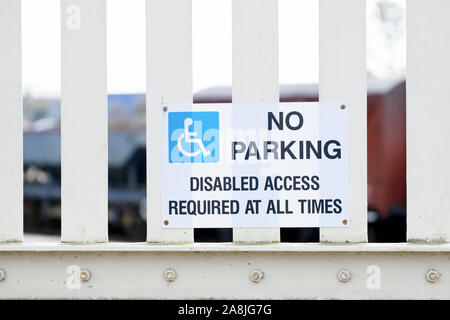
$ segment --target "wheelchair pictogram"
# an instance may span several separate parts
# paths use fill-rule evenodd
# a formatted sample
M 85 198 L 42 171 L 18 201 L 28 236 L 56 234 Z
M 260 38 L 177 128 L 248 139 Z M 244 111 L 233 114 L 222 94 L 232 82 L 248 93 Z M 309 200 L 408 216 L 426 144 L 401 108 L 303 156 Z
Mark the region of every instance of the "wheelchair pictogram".
M 184 155 L 188 157 L 194 157 L 201 153 L 202 153 L 204 157 L 208 156 L 212 153 L 210 151 L 206 150 L 202 140 L 197 138 L 191 138 L 197 136 L 197 132 L 193 131 L 189 131 L 189 127 L 194 124 L 192 118 L 186 118 L 184 121 L 184 133 L 181 134 L 178 139 L 177 144 L 178 150 Z M 184 150 L 182 141 L 184 137 L 185 143 L 190 144 L 190 143 L 197 144 L 200 148 L 193 152 L 189 152 L 185 150 Z
M 204 163 L 219 162 L 219 145 L 220 141 L 219 136 L 219 112 L 213 111 L 194 111 L 190 112 L 169 112 L 168 117 L 168 154 L 170 163 Z

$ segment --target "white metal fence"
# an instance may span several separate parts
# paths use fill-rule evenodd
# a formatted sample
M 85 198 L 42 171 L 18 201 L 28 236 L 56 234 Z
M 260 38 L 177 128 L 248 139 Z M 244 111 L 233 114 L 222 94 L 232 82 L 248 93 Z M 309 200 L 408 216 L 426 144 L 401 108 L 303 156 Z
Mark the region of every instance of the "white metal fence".
M 106 52 L 106 0 L 61 0 L 62 60 L 61 96 L 62 214 L 62 244 L 23 244 L 23 190 L 21 59 L 21 5 L 19 0 L 0 0 L 0 95 L 2 103 L 0 125 L 0 298 L 300 298 L 450 298 L 450 211 L 450 19 L 450 2 L 446 0 L 407 0 L 407 236 L 409 244 L 367 244 L 366 65 L 366 21 L 365 0 L 320 0 L 320 101 L 345 101 L 350 107 L 350 218 L 352 222 L 350 228 L 322 229 L 319 244 L 280 244 L 280 229 L 233 229 L 233 244 L 193 244 L 193 229 L 161 229 L 160 151 L 161 147 L 160 103 L 192 103 L 192 0 L 147 0 L 147 172 L 148 176 L 147 243 L 112 244 L 108 242 L 107 220 L 108 216 Z M 232 0 L 233 52 L 233 102 L 277 102 L 279 97 L 278 68 L 278 0 Z M 253 282 L 248 275 L 257 269 L 265 276 Z M 175 280 L 164 277 L 170 269 Z

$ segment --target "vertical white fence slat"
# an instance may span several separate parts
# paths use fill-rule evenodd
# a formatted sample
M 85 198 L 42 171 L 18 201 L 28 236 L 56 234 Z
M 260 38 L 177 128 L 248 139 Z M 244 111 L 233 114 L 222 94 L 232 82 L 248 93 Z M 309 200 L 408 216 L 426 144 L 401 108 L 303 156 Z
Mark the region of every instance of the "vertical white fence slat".
M 450 92 L 450 19 L 450 0 L 408 0 L 407 6 L 407 138 L 407 241 L 446 242 L 450 240 Z
M 0 5 L 0 106 L 1 111 L 0 122 L 0 148 L 1 152 L 0 179 L 0 242 L 23 241 L 23 152 L 22 148 L 23 140 L 23 117 L 21 75 L 21 0 L 1 0 Z
M 232 60 L 232 95 L 233 103 L 256 102 L 279 102 L 278 47 L 278 0 L 232 0 Z M 280 242 L 280 228 L 275 228 L 234 228 L 233 233 L 233 242 Z
M 86 243 L 91 242 L 106 242 L 108 238 L 108 146 L 107 142 L 108 134 L 107 92 L 106 81 L 106 0 L 61 0 L 62 55 L 61 104 L 61 162 L 62 188 L 61 192 L 62 204 L 62 241 Z
M 366 16 L 365 1 L 357 0 L 319 0 L 320 68 L 320 101 L 344 102 L 349 109 L 349 142 L 350 192 L 350 226 L 346 228 L 321 228 L 320 233 L 321 242 L 367 242 L 367 131 L 366 127 L 367 101 L 366 50 Z
M 147 47 L 147 241 L 172 243 L 179 242 L 193 242 L 193 229 L 161 229 L 161 222 L 161 102 L 170 103 L 191 104 L 193 99 L 192 90 L 192 0 L 147 0 L 146 9 L 147 31 L 146 35 Z

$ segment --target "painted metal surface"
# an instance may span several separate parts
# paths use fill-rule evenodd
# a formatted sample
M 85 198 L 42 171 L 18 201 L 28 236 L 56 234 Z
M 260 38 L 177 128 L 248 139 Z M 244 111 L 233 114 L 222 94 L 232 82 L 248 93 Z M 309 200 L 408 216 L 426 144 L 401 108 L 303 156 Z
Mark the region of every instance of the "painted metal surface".
M 0 131 L 0 148 L 1 152 L 0 165 L 0 242 L 22 241 L 23 237 L 23 151 L 23 139 L 22 135 L 23 127 L 23 121 L 21 56 L 21 2 L 16 0 L 5 0 L 0 2 L 0 90 L 1 104 Z
M 450 171 L 449 167 L 450 159 L 450 83 L 449 79 L 450 69 L 450 22 L 448 18 L 450 11 L 450 2 L 443 0 L 434 0 L 428 1 L 412 0 L 407 3 L 407 90 L 407 210 L 407 237 L 409 241 L 446 242 L 450 241 Z
M 450 5 L 446 0 L 411 0 L 408 5 L 408 237 L 411 242 L 432 242 L 436 244 L 367 244 L 366 147 L 366 95 L 365 2 L 357 0 L 320 0 L 320 101 L 344 101 L 350 111 L 350 182 L 352 227 L 345 229 L 321 231 L 321 244 L 279 244 L 279 228 L 259 230 L 234 229 L 234 244 L 193 244 L 193 229 L 165 230 L 160 229 L 160 197 L 161 103 L 192 103 L 192 28 L 190 0 L 147 0 L 147 123 L 149 200 L 148 213 L 148 241 L 161 244 L 87 244 L 107 241 L 107 167 L 106 32 L 106 0 L 62 0 L 62 197 L 63 205 L 62 238 L 63 242 L 80 242 L 86 245 L 54 244 L 0 244 L 0 298 L 74 299 L 117 298 L 193 299 L 197 298 L 286 299 L 450 299 L 450 244 L 446 243 L 450 238 L 449 154 L 449 82 L 449 22 L 446 18 Z M 6 111 L 0 121 L 0 144 L 2 148 L 0 192 L 0 242 L 22 241 L 22 110 L 20 76 L 20 0 L 3 0 L 0 4 L 0 48 L 2 52 L 0 83 L 0 92 L 5 100 Z M 278 13 L 276 0 L 233 0 L 233 102 L 278 102 Z
M 343 245 L 305 244 L 287 245 L 283 244 L 261 245 L 157 245 L 137 244 L 131 245 L 111 244 L 82 246 L 72 245 L 13 245 L 0 247 L 0 268 L 6 271 L 6 278 L 0 282 L 0 298 L 67 299 L 119 298 L 186 299 L 332 299 L 450 299 L 450 289 L 448 273 L 450 269 L 450 245 L 401 245 L 351 244 Z M 436 282 L 427 281 L 427 274 L 432 269 L 441 275 Z M 338 276 L 343 269 L 352 274 L 348 281 L 340 281 Z M 251 275 L 256 269 L 265 275 L 258 281 L 252 281 Z M 167 281 L 165 277 L 167 270 L 175 271 L 176 276 Z M 89 281 L 80 281 L 86 279 L 83 269 L 90 273 Z
M 319 7 L 319 53 L 320 57 L 319 76 L 320 80 L 319 93 L 320 102 L 342 101 L 349 109 L 350 187 L 350 214 L 351 226 L 344 230 L 329 228 L 321 230 L 320 236 L 321 242 L 367 242 L 367 81 L 366 58 L 366 6 L 365 1 L 355 0 L 344 0 L 340 1 L 328 0 L 319 0 Z
M 108 216 L 108 122 L 106 84 L 106 0 L 62 0 L 61 5 L 62 54 L 61 100 L 61 206 L 62 212 L 61 227 L 62 242 L 106 242 L 108 238 L 107 222 Z

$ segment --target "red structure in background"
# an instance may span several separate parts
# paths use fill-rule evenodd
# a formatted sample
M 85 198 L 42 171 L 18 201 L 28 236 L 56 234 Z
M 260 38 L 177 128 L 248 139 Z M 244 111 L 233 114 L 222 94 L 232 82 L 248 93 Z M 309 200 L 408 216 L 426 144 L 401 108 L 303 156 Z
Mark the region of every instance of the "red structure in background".
M 406 96 L 404 80 L 384 80 L 368 79 L 367 135 L 368 155 L 368 209 L 377 213 L 380 220 L 384 220 L 388 218 L 391 212 L 401 208 L 405 209 L 406 203 Z M 299 102 L 318 101 L 318 84 L 305 84 L 303 85 L 281 85 L 280 90 L 280 102 Z M 230 103 L 232 94 L 231 87 L 217 87 L 199 91 L 194 97 L 194 103 Z

